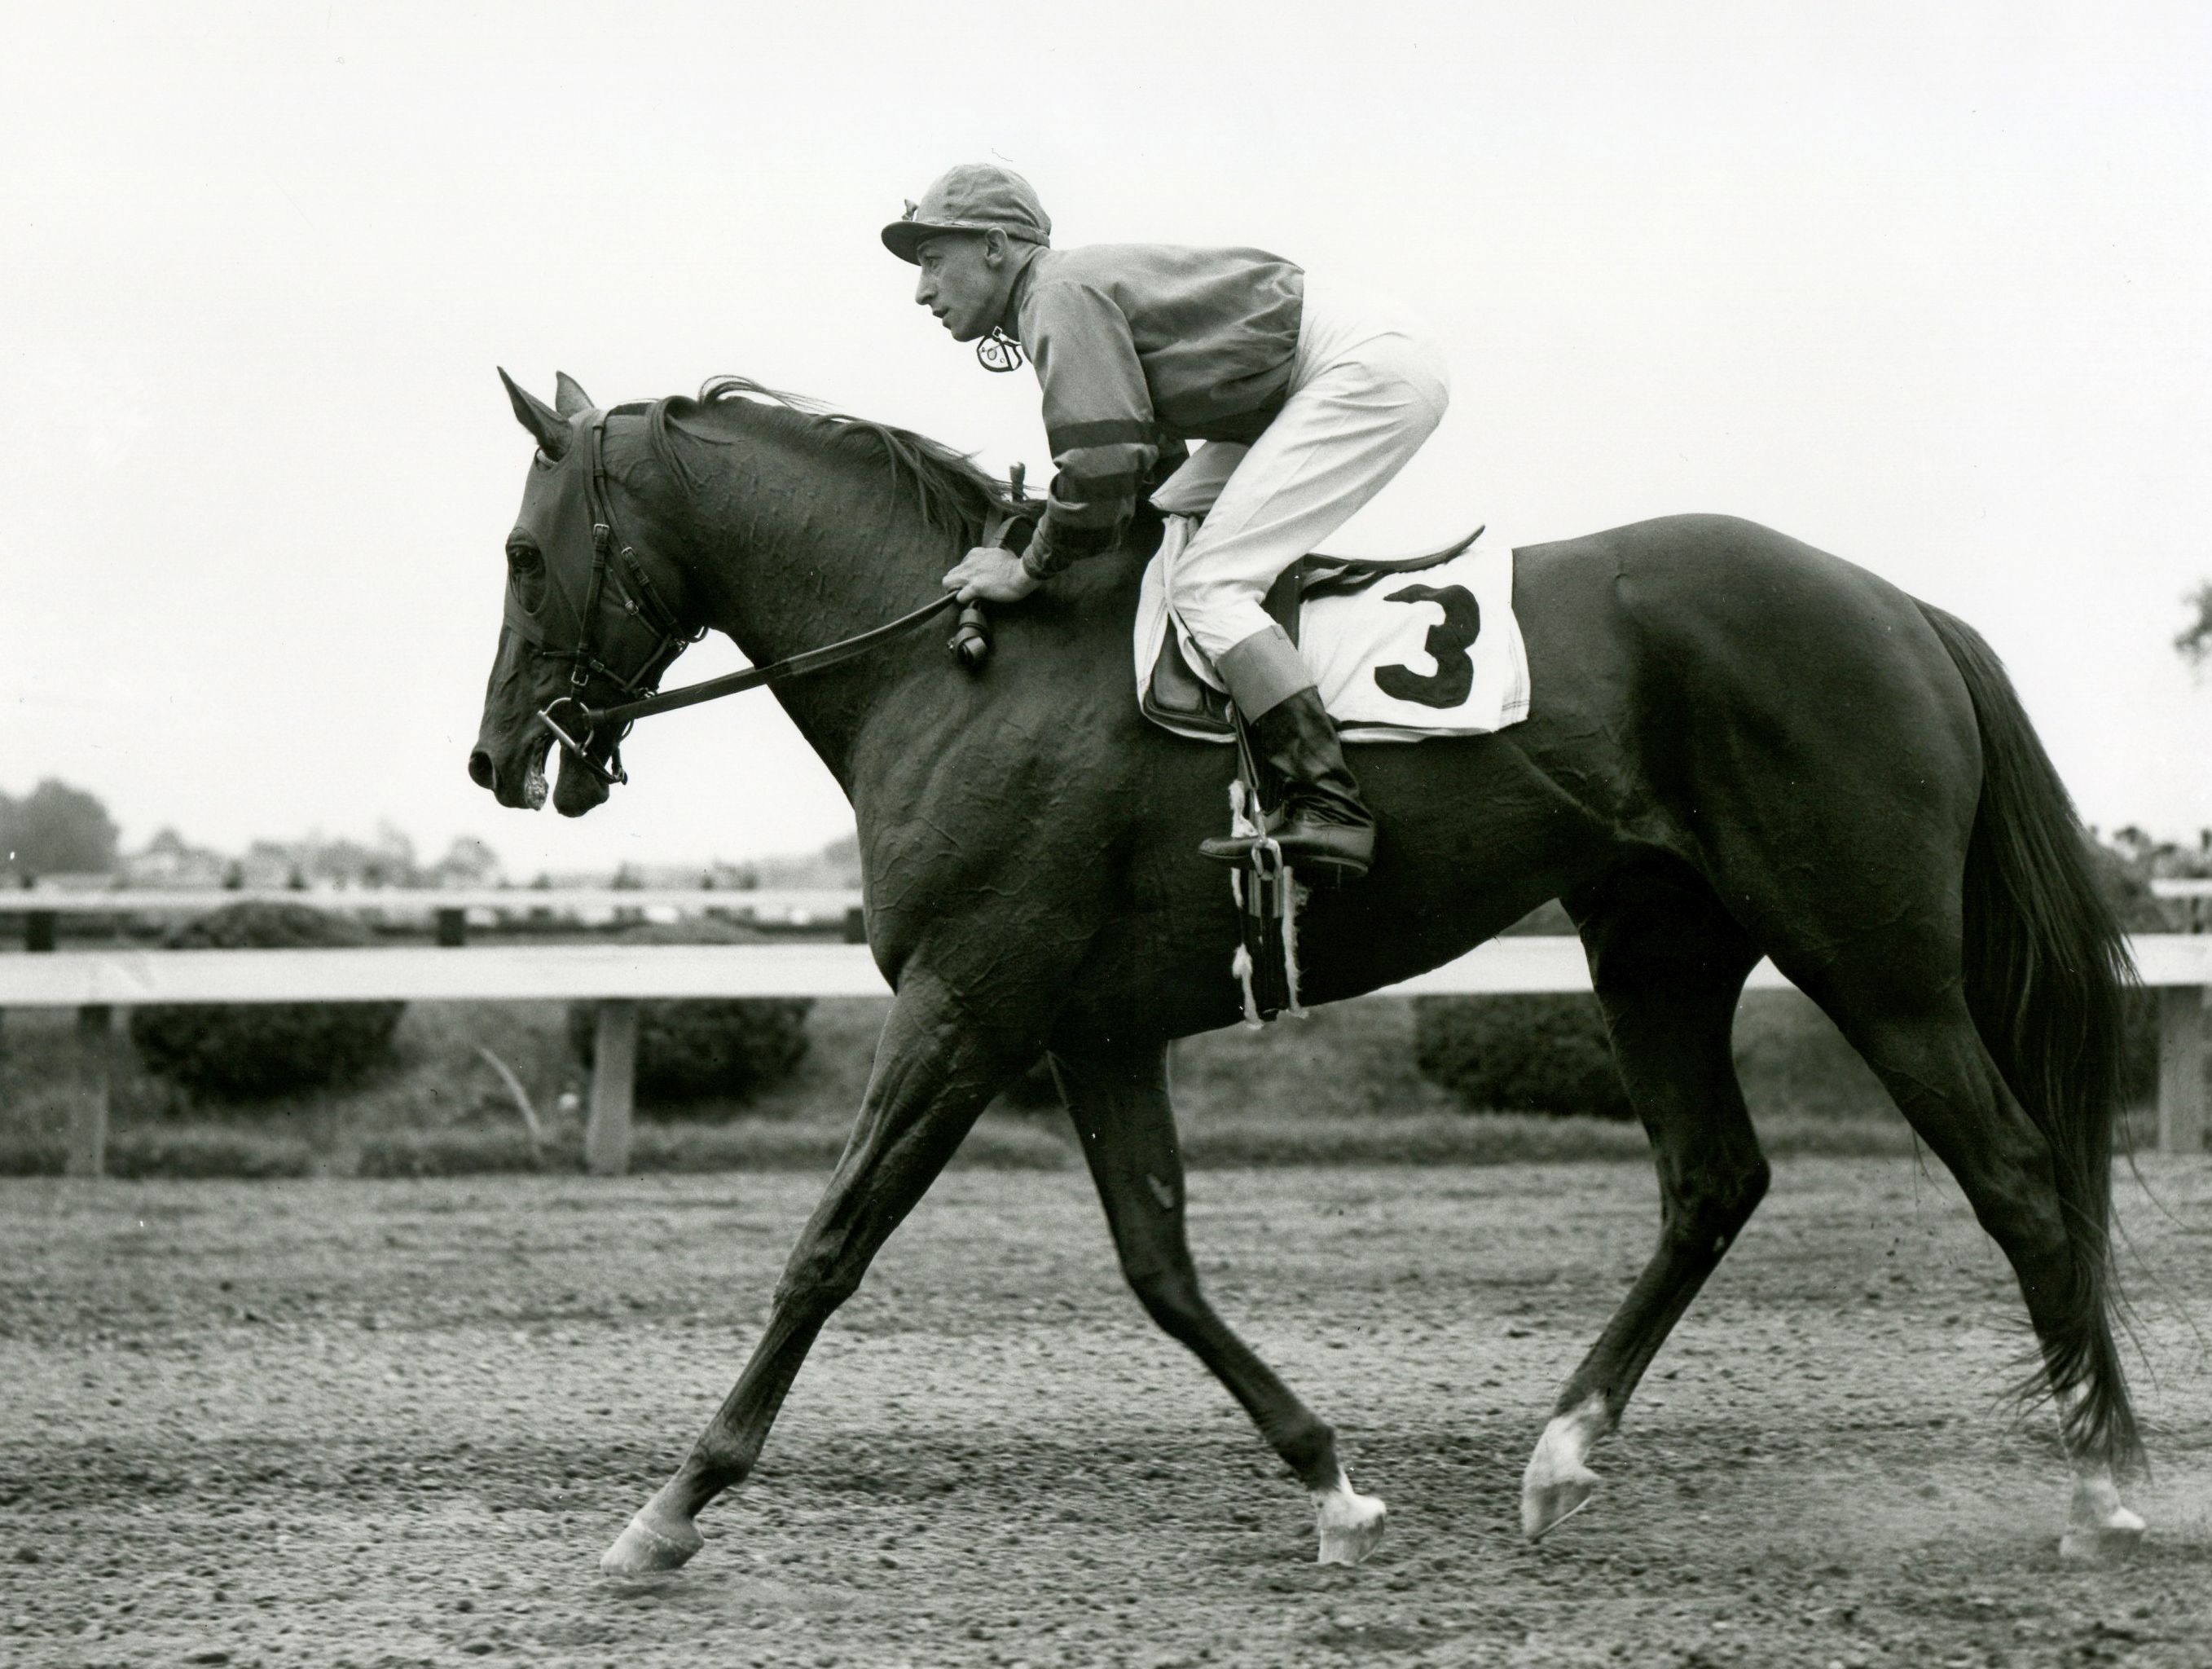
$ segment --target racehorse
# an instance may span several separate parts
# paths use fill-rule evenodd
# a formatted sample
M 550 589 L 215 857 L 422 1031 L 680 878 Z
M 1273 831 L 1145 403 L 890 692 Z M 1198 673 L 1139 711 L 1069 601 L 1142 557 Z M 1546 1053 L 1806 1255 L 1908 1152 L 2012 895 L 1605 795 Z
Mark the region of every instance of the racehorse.
M 1376 990 L 1451 959 L 1556 896 L 1578 927 L 1622 1079 L 1654 1147 L 1663 1206 L 1658 1245 L 1616 1313 L 1565 1384 L 1522 1478 L 1522 1529 L 1541 1537 L 1590 1499 L 1589 1449 L 1614 1427 L 1653 1355 L 1753 1213 L 1770 1178 L 1730 1063 L 1730 1023 L 1745 978 L 1763 953 L 1834 1019 L 1960 1186 L 2014 1270 L 2040 1349 L 2023 1391 L 2055 1396 L 2073 1478 L 2060 1545 L 2069 1559 L 2123 1556 L 2143 1529 L 2118 1492 L 2142 1452 L 2114 1337 L 2109 1215 L 2126 946 L 2094 886 L 2075 813 L 2000 664 L 1972 629 L 1858 567 L 1745 521 L 1683 515 L 1517 551 L 1514 594 L 1535 692 L 1529 717 L 1492 735 L 1354 749 L 1354 766 L 1381 820 L 1379 860 L 1364 882 L 1310 898 L 1298 934 L 1306 996 L 1324 1002 Z M 1224 825 L 1233 753 L 1149 727 L 1132 695 L 1131 629 L 1142 558 L 1129 550 L 1084 563 L 996 618 L 996 654 L 978 673 L 912 631 L 775 690 L 852 801 L 860 832 L 868 945 L 895 994 L 854 1131 L 775 1289 L 770 1315 L 736 1385 L 686 1457 L 603 1557 L 617 1574 L 677 1567 L 702 1546 L 696 1515 L 749 1475 L 811 1343 L 1000 1088 L 1048 1051 L 1129 1283 L 1150 1315 L 1214 1373 L 1312 1496 L 1323 1562 L 1357 1562 L 1382 1536 L 1384 1504 L 1351 1487 L 1333 1433 L 1215 1313 L 1194 1273 L 1165 1059 L 1170 1040 L 1239 1019 L 1231 889 L 1192 849 Z M 1004 495 L 965 458 L 913 433 L 830 412 L 732 378 L 686 398 L 600 410 L 565 375 L 550 408 L 501 376 L 538 448 L 507 549 L 507 609 L 470 774 L 507 806 L 541 807 L 556 718 L 650 689 L 691 634 L 721 630 L 759 667 L 867 632 L 929 600 Z M 567 737 L 553 804 L 573 817 L 605 799 L 619 726 Z

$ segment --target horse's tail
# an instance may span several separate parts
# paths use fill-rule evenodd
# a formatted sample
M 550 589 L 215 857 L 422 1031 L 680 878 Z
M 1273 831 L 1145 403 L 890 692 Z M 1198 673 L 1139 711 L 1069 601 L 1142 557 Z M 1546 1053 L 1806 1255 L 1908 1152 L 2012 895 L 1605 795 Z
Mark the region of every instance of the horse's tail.
M 1968 847 L 1963 891 L 1965 996 L 1976 1026 L 2008 1085 L 2047 1142 L 2073 1258 L 2059 1325 L 2044 1342 L 2048 1390 L 2058 1393 L 2065 1434 L 2076 1454 L 2106 1457 L 2121 1471 L 2139 1462 L 2142 1449 L 2112 1325 L 2119 1295 L 2111 1242 L 2112 1155 L 2121 1105 L 2123 1008 L 2136 974 L 2118 921 L 2095 883 L 2079 818 L 1999 659 L 1977 631 L 1954 616 L 1925 603 L 1919 606 L 1966 682 L 1978 721 L 1984 762 L 1979 801 Z

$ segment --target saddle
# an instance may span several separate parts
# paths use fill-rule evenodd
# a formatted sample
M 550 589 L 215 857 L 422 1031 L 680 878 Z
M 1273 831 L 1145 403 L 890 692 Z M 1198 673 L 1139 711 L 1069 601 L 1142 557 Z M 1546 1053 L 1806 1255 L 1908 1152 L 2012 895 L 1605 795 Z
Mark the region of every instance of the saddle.
M 1184 737 L 1238 743 L 1239 772 L 1231 789 L 1231 834 L 1256 836 L 1249 866 L 1231 872 L 1240 928 L 1232 965 L 1248 1023 L 1258 1026 L 1285 1013 L 1304 1016 L 1297 947 L 1297 916 L 1304 889 L 1267 831 L 1261 776 L 1231 700 L 1194 668 L 1170 614 L 1159 623 L 1160 647 L 1148 673 L 1139 658 L 1139 703 L 1146 719 Z M 1441 568 L 1469 552 L 1484 529 L 1480 527 L 1464 539 L 1433 553 L 1401 558 L 1359 558 L 1310 553 L 1284 572 L 1262 599 L 1264 610 L 1297 645 L 1308 601 L 1358 594 L 1382 580 Z M 1425 646 L 1438 667 L 1437 675 L 1414 676 L 1405 666 L 1386 665 L 1370 674 L 1386 693 L 1403 697 L 1407 685 L 1452 685 L 1449 697 L 1421 705 L 1458 706 L 1469 697 L 1475 667 L 1469 650 L 1482 615 L 1466 583 L 1397 592 L 1390 601 L 1456 600 L 1466 618 L 1456 628 L 1453 605 L 1445 606 L 1446 624 L 1429 630 Z M 1018 550 L 1026 544 L 1041 506 L 1024 497 L 1018 474 L 985 524 L 985 543 Z M 1168 521 L 1148 502 L 1140 501 L 1138 516 L 1122 539 L 1122 548 L 1155 566 Z M 1509 600 L 1501 606 L 1511 642 L 1510 663 L 1522 666 Z M 1456 684 L 1443 677 L 1448 658 L 1463 658 L 1468 677 Z M 1136 643 L 1140 658 L 1146 650 L 1146 604 L 1140 600 Z M 1500 704 L 1504 722 L 1526 713 L 1525 695 L 1516 712 L 1510 699 Z M 1428 728 L 1417 725 L 1395 738 L 1416 740 Z M 1316 630 L 1324 645 L 1330 634 L 1325 624 Z
M 1296 644 L 1299 641 L 1301 612 L 1308 601 L 1328 596 L 1355 594 L 1387 577 L 1433 569 L 1468 551 L 1484 530 L 1480 527 L 1462 539 L 1434 553 L 1400 558 L 1371 558 L 1310 554 L 1285 570 L 1263 598 L 1263 607 Z M 1166 631 L 1160 654 L 1140 692 L 1140 705 L 1146 718 L 1181 734 L 1206 734 L 1225 741 L 1235 737 L 1235 719 L 1228 697 L 1200 677 L 1189 663 L 1176 630 Z

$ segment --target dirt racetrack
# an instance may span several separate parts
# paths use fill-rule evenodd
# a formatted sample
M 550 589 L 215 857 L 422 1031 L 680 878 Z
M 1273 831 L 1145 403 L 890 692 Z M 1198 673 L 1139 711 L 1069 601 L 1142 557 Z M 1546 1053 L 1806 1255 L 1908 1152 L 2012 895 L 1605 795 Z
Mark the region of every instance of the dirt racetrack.
M 709 1511 L 707 1548 L 684 1573 L 645 1584 L 602 1580 L 594 1561 L 726 1392 L 817 1182 L 799 1175 L 435 1183 L 0 1185 L 0 1660 L 9 1664 L 528 1665 L 2143 1664 L 2212 1663 L 2212 1160 L 2145 1160 L 2163 1215 L 2132 1181 L 2122 1185 L 2154 1474 L 2132 1497 L 2152 1526 L 2137 1560 L 2115 1572 L 2061 1568 L 2055 1541 L 2066 1484 L 2047 1413 L 2014 1422 L 1996 1402 L 2023 1334 L 2018 1296 L 1954 1191 L 1901 1159 L 1786 1162 L 1767 1204 L 1656 1364 L 1624 1431 L 1595 1458 L 1604 1483 L 1592 1508 L 1538 1548 L 1517 1536 L 1517 1477 L 1555 1390 L 1639 1264 L 1656 1224 L 1649 1174 L 1629 1166 L 1200 1173 L 1192 1183 L 1193 1243 L 1222 1310 L 1342 1434 L 1354 1481 L 1392 1503 L 1390 1534 L 1363 1568 L 1316 1568 L 1309 1509 L 1226 1397 L 1119 1286 L 1099 1214 L 1080 1173 L 950 1174 L 890 1246 L 801 1375 L 755 1484 Z

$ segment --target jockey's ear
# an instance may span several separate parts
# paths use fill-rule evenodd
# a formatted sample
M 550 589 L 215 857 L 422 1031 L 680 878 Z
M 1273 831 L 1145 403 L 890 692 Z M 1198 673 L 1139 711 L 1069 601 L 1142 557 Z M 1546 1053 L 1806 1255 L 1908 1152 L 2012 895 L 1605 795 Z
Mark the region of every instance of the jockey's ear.
M 562 417 L 568 417 L 592 409 L 594 403 L 577 381 L 564 372 L 557 372 L 555 409 Z
M 531 432 L 543 451 L 551 459 L 560 459 L 568 448 L 572 432 L 567 421 L 557 412 L 518 386 L 502 368 L 498 371 L 519 423 Z
M 1008 257 L 1010 243 L 1007 235 L 1002 228 L 994 227 L 984 231 L 982 253 L 985 265 L 993 269 L 1001 266 Z

